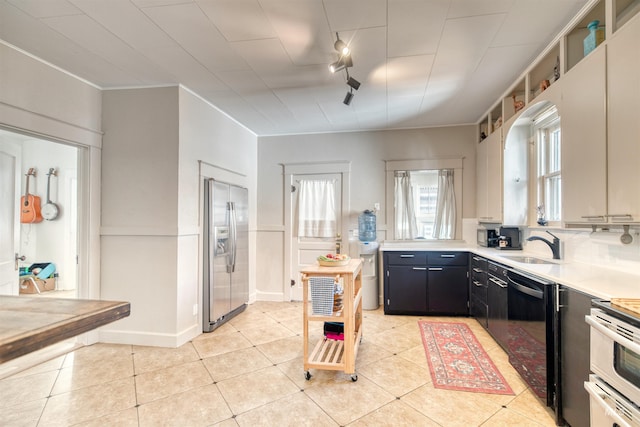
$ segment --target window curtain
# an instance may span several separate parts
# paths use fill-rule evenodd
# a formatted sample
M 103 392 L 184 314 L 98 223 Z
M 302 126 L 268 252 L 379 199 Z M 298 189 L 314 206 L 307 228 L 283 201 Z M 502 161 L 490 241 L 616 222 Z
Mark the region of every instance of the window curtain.
M 433 233 L 433 237 L 437 239 L 453 239 L 455 235 L 456 209 L 454 187 L 454 171 L 450 169 L 441 169 L 438 175 L 438 194 L 434 227 Z
M 298 203 L 298 237 L 335 237 L 337 233 L 336 228 L 337 221 L 335 205 L 335 180 L 301 180 Z
M 398 172 L 395 176 L 395 239 L 400 240 L 414 239 L 417 235 L 417 228 L 415 211 L 413 199 L 413 194 L 409 172 Z

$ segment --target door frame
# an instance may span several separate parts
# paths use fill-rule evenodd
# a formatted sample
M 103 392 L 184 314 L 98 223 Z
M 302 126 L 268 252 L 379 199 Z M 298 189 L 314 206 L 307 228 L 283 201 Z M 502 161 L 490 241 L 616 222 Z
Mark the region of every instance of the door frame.
M 285 283 L 283 283 L 283 301 L 291 301 L 292 289 L 291 280 L 298 281 L 299 277 L 293 277 L 292 267 L 293 263 L 292 242 L 292 238 L 293 234 L 292 229 L 294 222 L 295 214 L 293 211 L 294 207 L 292 203 L 291 188 L 295 183 L 293 178 L 297 175 L 310 174 L 322 174 L 337 173 L 342 175 L 341 201 L 342 205 L 341 232 L 342 240 L 348 237 L 348 221 L 350 209 L 350 179 L 351 161 L 343 161 L 296 163 L 284 164 L 284 189 L 283 187 L 285 220 L 284 229 L 284 273 Z
M 86 299 L 100 299 L 100 203 L 101 195 L 100 191 L 101 163 L 101 133 L 85 131 L 87 135 L 82 138 L 83 142 L 70 140 L 28 130 L 5 124 L 0 122 L 0 129 L 17 135 L 20 140 L 26 137 L 69 146 L 77 147 L 77 198 L 78 206 L 77 237 L 77 298 Z M 79 336 L 78 340 L 84 344 L 90 344 L 98 341 L 98 331 L 93 330 Z M 18 165 L 17 172 L 21 172 Z

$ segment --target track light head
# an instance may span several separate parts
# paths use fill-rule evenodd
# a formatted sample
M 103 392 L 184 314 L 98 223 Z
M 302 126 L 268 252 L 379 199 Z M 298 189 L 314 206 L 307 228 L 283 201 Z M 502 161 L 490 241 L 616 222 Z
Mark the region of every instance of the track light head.
M 342 57 L 337 61 L 329 65 L 329 70 L 333 73 L 334 73 L 341 70 L 345 68 L 352 67 L 353 63 L 350 56 L 345 56 L 347 57 Z
M 344 41 L 343 41 L 338 37 L 337 41 L 334 44 L 334 46 L 335 50 L 339 52 L 341 56 L 346 56 L 350 54 L 350 50 L 349 48 Z
M 329 69 L 331 73 L 334 73 L 341 70 L 345 68 L 345 64 L 340 61 L 335 61 L 337 62 L 332 63 L 329 65 Z
M 347 83 L 349 86 L 355 90 L 358 90 L 361 84 L 361 83 L 352 77 L 349 76 Z
M 354 95 L 352 91 L 348 91 L 346 94 L 345 99 L 344 97 L 343 103 L 346 105 L 350 105 L 351 102 Z

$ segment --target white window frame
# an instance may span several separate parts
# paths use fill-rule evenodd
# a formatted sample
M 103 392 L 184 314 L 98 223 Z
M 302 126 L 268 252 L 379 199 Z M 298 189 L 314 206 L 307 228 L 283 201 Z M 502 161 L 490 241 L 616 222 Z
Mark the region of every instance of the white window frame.
M 386 235 L 385 240 L 396 240 L 394 233 L 395 228 L 394 195 L 394 176 L 396 171 L 408 171 L 429 170 L 450 169 L 454 169 L 454 189 L 456 200 L 457 211 L 456 216 L 456 233 L 454 240 L 462 238 L 462 200 L 463 162 L 464 158 L 456 157 L 449 157 L 447 158 L 424 159 L 408 160 L 389 160 L 385 161 L 386 182 L 386 205 L 389 210 L 385 220 L 385 230 Z M 423 241 L 426 239 L 417 239 Z
M 536 205 L 535 222 L 538 218 L 537 207 L 542 205 L 544 206 L 545 218 L 548 221 L 547 226 L 560 226 L 562 219 L 561 214 L 562 210 L 561 183 L 561 147 L 562 141 L 560 119 L 556 107 L 552 107 L 539 114 L 534 120 L 533 126 L 535 142 L 536 173 L 535 180 L 536 183 L 535 194 Z M 550 209 L 548 186 L 552 180 L 558 180 L 556 191 L 558 192 L 557 203 L 559 204 L 554 209 Z M 552 144 L 554 134 L 558 136 L 558 144 Z M 549 214 L 552 211 L 557 212 L 557 217 L 550 218 Z M 554 149 L 558 150 L 554 154 L 550 151 Z

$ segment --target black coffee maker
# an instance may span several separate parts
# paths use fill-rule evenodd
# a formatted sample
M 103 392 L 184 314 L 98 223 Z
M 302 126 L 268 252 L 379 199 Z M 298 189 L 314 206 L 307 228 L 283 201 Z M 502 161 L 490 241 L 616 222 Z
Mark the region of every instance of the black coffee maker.
M 500 227 L 499 231 L 498 244 L 498 249 L 509 250 L 522 250 L 521 234 L 521 230 L 517 227 Z

